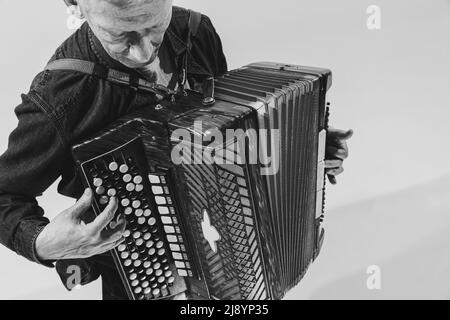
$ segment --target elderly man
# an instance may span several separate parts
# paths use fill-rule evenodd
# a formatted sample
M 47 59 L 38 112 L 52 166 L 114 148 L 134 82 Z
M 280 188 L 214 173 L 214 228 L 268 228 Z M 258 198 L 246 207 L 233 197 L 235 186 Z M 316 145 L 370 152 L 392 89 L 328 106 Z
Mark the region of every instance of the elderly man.
M 19 122 L 17 128 L 11 133 L 8 149 L 0 158 L 0 242 L 30 260 L 52 268 L 55 264 L 67 287 L 67 265 L 77 265 L 81 271 L 81 285 L 103 276 L 103 299 L 125 299 L 126 295 L 111 257 L 106 253 L 124 241 L 125 221 L 120 220 L 112 230 L 104 231 L 117 210 L 117 200 L 112 197 L 106 209 L 98 216 L 90 219 L 88 214 L 93 195 L 91 190 L 84 189 L 71 161 L 70 149 L 73 144 L 91 135 L 142 104 L 132 86 L 121 86 L 97 76 L 73 71 L 52 71 L 46 70 L 36 76 L 28 93 L 22 96 L 23 101 L 15 110 Z M 196 33 L 192 40 L 190 54 L 186 56 L 190 11 L 172 6 L 171 0 L 65 0 L 73 8 L 79 18 L 85 18 L 87 22 L 57 49 L 51 61 L 70 58 L 93 62 L 100 70 L 115 69 L 126 73 L 135 78 L 140 78 L 174 89 L 183 84 L 186 69 L 188 87 L 198 90 L 203 79 L 213 76 L 219 76 L 228 70 L 220 39 L 208 17 L 201 15 Z M 79 200 L 71 207 L 63 211 L 50 223 L 36 200 L 58 177 L 62 177 L 58 187 L 59 193 Z M 351 131 L 331 130 L 328 149 L 330 159 L 327 163 L 329 176 L 333 176 L 342 172 L 342 162 L 347 156 L 348 151 L 345 142 L 351 135 Z M 149 95 L 147 104 L 158 99 L 158 95 Z

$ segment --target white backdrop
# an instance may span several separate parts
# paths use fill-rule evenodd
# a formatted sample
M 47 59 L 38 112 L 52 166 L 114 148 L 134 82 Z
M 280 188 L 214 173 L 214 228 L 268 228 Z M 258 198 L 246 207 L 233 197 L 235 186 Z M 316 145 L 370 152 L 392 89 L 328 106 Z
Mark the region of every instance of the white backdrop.
M 450 85 L 450 2 L 443 0 L 373 0 L 314 1 L 292 0 L 271 0 L 221 1 L 177 0 L 177 4 L 198 10 L 210 16 L 222 38 L 230 69 L 260 60 L 267 60 L 331 68 L 334 74 L 334 84 L 329 96 L 332 106 L 332 124 L 338 127 L 355 129 L 355 135 L 350 144 L 352 157 L 346 162 L 346 172 L 339 180 L 339 186 L 329 188 L 327 205 L 329 209 L 327 222 L 328 236 L 321 256 L 303 283 L 290 294 L 288 298 L 367 298 L 426 297 L 449 298 L 450 266 L 447 247 L 449 236 L 449 200 L 450 170 L 446 160 L 450 158 L 447 140 L 450 136 L 448 92 Z M 17 125 L 13 110 L 19 102 L 20 93 L 27 91 L 34 76 L 41 70 L 56 48 L 72 32 L 66 28 L 67 15 L 62 1 L 23 1 L 1 0 L 0 38 L 3 44 L 0 53 L 0 103 L 0 150 L 6 150 L 8 133 Z M 100 287 L 98 282 L 71 294 L 64 292 L 54 271 L 33 264 L 0 247 L 0 298 L 55 298 L 59 299 L 100 298 Z M 40 200 L 50 218 L 73 202 L 58 195 L 53 187 Z M 384 288 L 376 293 L 365 288 L 366 267 L 372 264 L 379 265 L 384 275 Z M 366 8 L 373 3 L 381 8 L 381 30 L 368 30 Z

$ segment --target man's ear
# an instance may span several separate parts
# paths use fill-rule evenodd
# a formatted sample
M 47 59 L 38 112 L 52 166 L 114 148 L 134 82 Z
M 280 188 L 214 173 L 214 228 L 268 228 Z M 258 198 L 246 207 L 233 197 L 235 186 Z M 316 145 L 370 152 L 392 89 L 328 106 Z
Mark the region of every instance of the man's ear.
M 65 1 L 68 6 L 68 7 L 70 14 L 74 16 L 78 19 L 82 20 L 84 19 L 84 15 L 81 10 L 80 6 L 76 0 L 65 0 Z

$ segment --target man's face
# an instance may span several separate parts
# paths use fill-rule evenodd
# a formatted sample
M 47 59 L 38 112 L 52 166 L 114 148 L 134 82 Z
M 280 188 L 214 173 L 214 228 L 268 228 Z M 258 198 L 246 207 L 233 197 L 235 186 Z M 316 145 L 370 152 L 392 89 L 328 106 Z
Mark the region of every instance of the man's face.
M 163 40 L 166 31 L 170 23 L 172 15 L 172 0 L 80 0 L 79 3 L 81 10 L 95 35 L 100 41 L 107 53 L 114 59 L 120 62 L 130 68 L 140 68 L 153 62 L 157 56 L 159 48 Z

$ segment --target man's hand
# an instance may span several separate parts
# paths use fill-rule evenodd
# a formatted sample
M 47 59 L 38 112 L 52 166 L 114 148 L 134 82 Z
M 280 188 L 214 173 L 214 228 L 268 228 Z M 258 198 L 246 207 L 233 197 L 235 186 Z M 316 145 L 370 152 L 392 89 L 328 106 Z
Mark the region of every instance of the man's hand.
M 333 128 L 329 128 L 327 137 L 326 156 L 325 166 L 328 177 L 331 184 L 337 184 L 336 176 L 344 172 L 343 161 L 348 158 L 349 152 L 346 140 L 347 142 L 353 135 L 353 130 L 341 130 Z
M 36 252 L 39 259 L 45 261 L 86 258 L 106 252 L 114 248 L 124 241 L 123 235 L 126 225 L 125 219 L 121 218 L 112 229 L 105 230 L 112 220 L 118 207 L 118 200 L 112 197 L 104 210 L 92 223 L 86 224 L 81 220 L 82 215 L 88 210 L 91 205 L 93 195 L 91 189 L 86 189 L 82 197 L 77 201 L 75 205 L 59 214 L 52 222 L 45 227 L 36 239 Z

